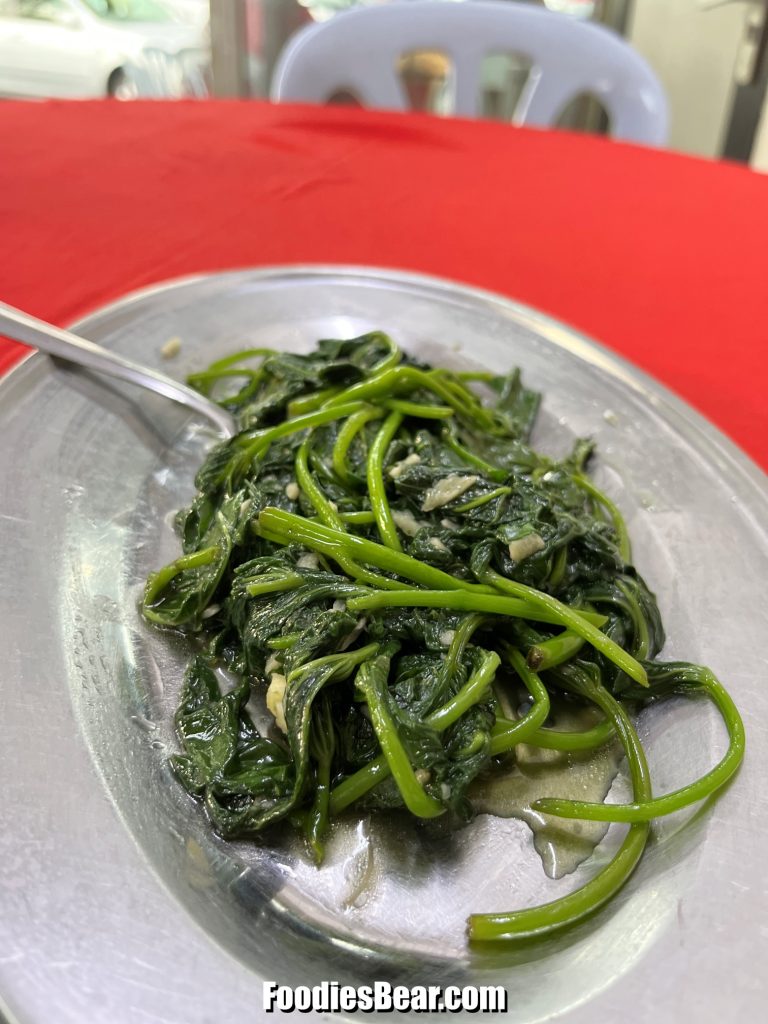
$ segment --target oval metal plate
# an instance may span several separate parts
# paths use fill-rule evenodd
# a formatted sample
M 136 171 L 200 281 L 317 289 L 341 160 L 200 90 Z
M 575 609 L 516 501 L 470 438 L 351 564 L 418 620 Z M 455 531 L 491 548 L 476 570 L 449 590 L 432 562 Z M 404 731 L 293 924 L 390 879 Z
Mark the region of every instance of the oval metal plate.
M 408 350 L 443 363 L 464 360 L 499 370 L 520 364 L 527 384 L 545 392 L 536 446 L 563 453 L 577 435 L 597 438 L 596 478 L 627 514 L 637 564 L 658 595 L 669 637 L 665 655 L 707 663 L 723 678 L 744 714 L 750 747 L 741 775 L 715 803 L 658 824 L 642 865 L 617 900 L 570 933 L 524 949 L 487 956 L 467 951 L 463 927 L 468 912 L 529 906 L 570 890 L 593 873 L 621 833 L 618 825 L 577 873 L 556 881 L 546 879 L 524 823 L 484 816 L 450 837 L 392 820 L 349 819 L 333 835 L 327 866 L 317 871 L 291 844 L 223 843 L 169 773 L 170 722 L 188 652 L 183 641 L 148 629 L 136 611 L 145 574 L 177 551 L 169 515 L 193 494 L 192 475 L 212 437 L 180 407 L 149 394 L 31 356 L 0 385 L 3 581 L 0 610 L 3 649 L 0 832 L 0 1000 L 12 1022 L 56 1022 L 161 1020 L 180 1024 L 261 1019 L 261 979 L 304 985 L 326 979 L 352 984 L 379 978 L 411 983 L 503 983 L 510 994 L 510 1022 L 615 1020 L 758 1020 L 764 1001 L 755 964 L 765 945 L 768 908 L 763 869 L 768 767 L 763 602 L 766 573 L 768 492 L 765 476 L 709 424 L 651 379 L 560 323 L 492 294 L 419 275 L 355 267 L 295 267 L 229 273 L 175 282 L 126 298 L 75 325 L 83 336 L 180 377 L 246 344 L 305 350 L 319 338 L 385 328 Z M 724 749 L 724 729 L 707 704 L 680 700 L 649 710 L 641 719 L 658 793 L 688 780 L 715 760 Z M 172 335 L 183 339 L 179 357 L 164 363 L 159 350 Z

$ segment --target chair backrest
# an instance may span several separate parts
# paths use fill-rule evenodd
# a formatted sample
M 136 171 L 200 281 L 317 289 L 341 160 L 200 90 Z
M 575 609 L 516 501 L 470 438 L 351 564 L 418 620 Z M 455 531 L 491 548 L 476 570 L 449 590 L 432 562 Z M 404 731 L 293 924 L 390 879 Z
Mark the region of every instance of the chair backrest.
M 514 123 L 551 125 L 573 97 L 584 94 L 595 96 L 608 112 L 613 137 L 661 145 L 667 138 L 667 102 L 660 83 L 644 59 L 617 35 L 601 26 L 584 22 L 531 5 L 500 0 L 448 3 L 443 0 L 413 0 L 380 6 L 358 8 L 303 29 L 290 40 L 279 59 L 273 79 L 272 98 L 278 101 L 326 102 L 335 92 L 349 91 L 365 106 L 405 110 L 409 104 L 396 67 L 403 54 L 431 50 L 445 53 L 452 62 L 453 111 L 458 115 L 479 116 L 481 66 L 486 55 L 504 53 L 525 55 L 533 63 L 514 115 Z

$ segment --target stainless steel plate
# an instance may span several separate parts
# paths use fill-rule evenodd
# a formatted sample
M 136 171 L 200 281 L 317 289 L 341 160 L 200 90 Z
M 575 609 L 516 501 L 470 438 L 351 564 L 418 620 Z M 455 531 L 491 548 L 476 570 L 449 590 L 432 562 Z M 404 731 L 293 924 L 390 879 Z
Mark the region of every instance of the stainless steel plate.
M 536 444 L 563 452 L 577 435 L 594 435 L 599 445 L 596 478 L 627 513 L 638 565 L 658 594 L 670 638 L 664 655 L 708 663 L 721 675 L 745 715 L 750 749 L 740 777 L 714 804 L 661 823 L 639 869 L 617 901 L 570 934 L 488 959 L 468 953 L 462 932 L 468 912 L 532 905 L 567 891 L 594 873 L 621 831 L 618 825 L 577 873 L 553 882 L 544 876 L 526 824 L 485 816 L 450 839 L 353 820 L 335 833 L 328 866 L 316 871 L 296 849 L 219 842 L 169 773 L 170 720 L 187 654 L 184 643 L 146 628 L 135 607 L 145 574 L 177 550 L 168 515 L 191 497 L 193 473 L 211 437 L 181 409 L 154 396 L 64 369 L 36 354 L 0 385 L 2 589 L 0 619 L 3 640 L 0 835 L 0 995 L 10 1019 L 26 1022 L 160 1021 L 197 1024 L 261 1018 L 261 978 L 290 983 L 395 979 L 410 983 L 500 982 L 510 991 L 509 1021 L 759 1020 L 764 1006 L 761 961 L 768 945 L 768 902 L 764 880 L 768 768 L 764 593 L 768 491 L 763 474 L 714 429 L 652 380 L 562 325 L 491 294 L 416 275 L 354 268 L 311 267 L 239 272 L 182 281 L 130 297 L 80 322 L 77 330 L 94 341 L 181 376 L 240 346 L 266 344 L 300 351 L 321 338 L 385 328 L 407 349 L 444 362 L 466 359 L 498 370 L 517 363 L 545 398 Z M 686 781 L 717 759 L 724 747 L 724 729 L 709 705 L 679 700 L 647 712 L 642 719 L 658 793 Z M 164 364 L 159 349 L 172 335 L 182 337 L 181 355 Z

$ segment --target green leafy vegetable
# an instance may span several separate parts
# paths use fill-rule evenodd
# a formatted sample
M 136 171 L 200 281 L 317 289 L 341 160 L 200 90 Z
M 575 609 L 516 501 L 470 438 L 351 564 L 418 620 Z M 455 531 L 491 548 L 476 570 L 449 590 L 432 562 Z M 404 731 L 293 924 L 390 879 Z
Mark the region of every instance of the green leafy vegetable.
M 648 838 L 650 820 L 700 801 L 726 784 L 745 753 L 743 723 L 727 692 L 707 668 L 655 660 L 665 639 L 655 598 L 632 564 L 629 537 L 618 507 L 586 475 L 593 444 L 582 439 L 561 462 L 536 452 L 528 443 L 540 397 L 523 386 L 518 369 L 505 376 L 434 369 L 408 358 L 380 331 L 350 341 L 324 340 L 308 356 L 253 349 L 229 356 L 190 378 L 191 384 L 236 412 L 241 431 L 211 451 L 197 475 L 198 496 L 176 519 L 184 553 L 148 578 L 142 610 L 150 622 L 192 634 L 200 648 L 186 675 L 175 721 L 182 751 L 171 762 L 186 790 L 202 799 L 214 826 L 223 836 L 261 835 L 279 821 L 301 830 L 318 864 L 333 820 L 349 808 L 400 807 L 423 819 L 448 813 L 465 822 L 472 817 L 471 783 L 483 775 L 508 772 L 518 745 L 587 752 L 617 737 L 626 754 L 634 795 L 627 806 L 552 798 L 538 800 L 535 810 L 566 817 L 630 824 L 618 853 L 590 882 L 565 898 L 538 908 L 470 917 L 471 941 L 514 941 L 560 929 L 605 904 L 633 871 Z M 656 797 L 631 714 L 644 704 L 680 693 L 704 694 L 714 702 L 729 729 L 730 745 L 722 761 L 700 779 L 669 794 Z M 583 732 L 561 732 L 548 726 L 552 695 L 598 709 L 604 719 Z M 261 700 L 275 721 L 263 736 L 255 726 L 248 704 Z

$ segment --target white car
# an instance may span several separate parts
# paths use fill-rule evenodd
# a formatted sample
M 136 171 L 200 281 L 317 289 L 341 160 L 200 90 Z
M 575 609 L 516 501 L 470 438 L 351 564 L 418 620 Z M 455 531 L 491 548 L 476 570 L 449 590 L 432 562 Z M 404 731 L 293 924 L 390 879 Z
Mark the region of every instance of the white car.
M 0 0 L 0 95 L 8 97 L 116 98 L 130 99 L 142 96 L 205 96 L 210 56 L 207 18 L 198 15 L 200 5 L 191 5 L 189 14 L 181 2 L 157 0 Z

